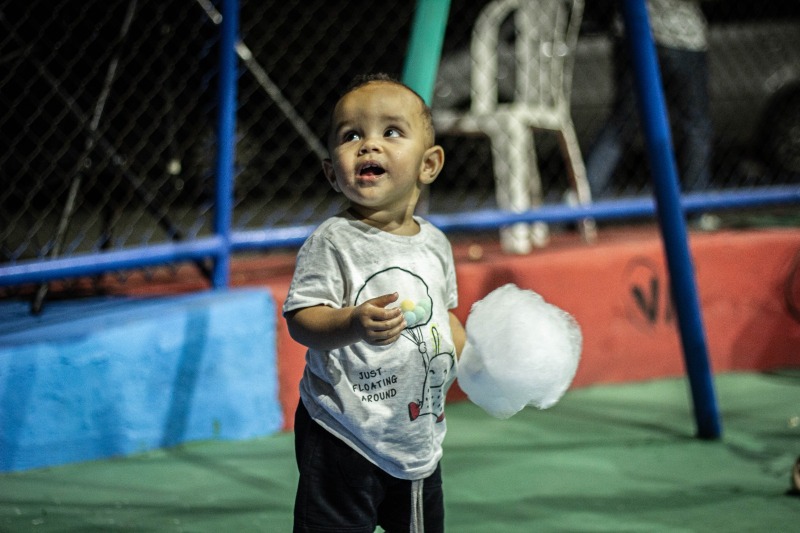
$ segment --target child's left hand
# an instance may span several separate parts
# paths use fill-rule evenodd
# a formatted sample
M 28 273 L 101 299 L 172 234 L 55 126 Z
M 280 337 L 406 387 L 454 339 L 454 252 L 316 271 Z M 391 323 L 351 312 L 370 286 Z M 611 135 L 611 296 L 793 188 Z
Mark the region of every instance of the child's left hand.
M 369 344 L 379 346 L 391 344 L 398 340 L 406 325 L 401 309 L 397 307 L 389 309 L 385 307 L 396 301 L 399 297 L 398 293 L 379 296 L 369 300 L 353 308 L 351 322 L 351 326 L 361 340 Z

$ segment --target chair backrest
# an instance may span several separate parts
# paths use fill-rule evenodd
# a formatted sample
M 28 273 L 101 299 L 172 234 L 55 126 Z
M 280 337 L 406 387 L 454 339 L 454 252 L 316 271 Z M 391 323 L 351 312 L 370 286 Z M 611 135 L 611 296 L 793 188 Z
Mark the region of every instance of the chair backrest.
M 514 103 L 544 109 L 555 109 L 568 104 L 571 87 L 574 56 L 584 4 L 584 0 L 493 0 L 480 12 L 473 29 L 470 52 L 472 59 L 471 82 L 471 112 L 479 114 L 490 113 L 498 107 L 498 72 L 500 36 L 501 25 L 513 15 L 514 35 Z

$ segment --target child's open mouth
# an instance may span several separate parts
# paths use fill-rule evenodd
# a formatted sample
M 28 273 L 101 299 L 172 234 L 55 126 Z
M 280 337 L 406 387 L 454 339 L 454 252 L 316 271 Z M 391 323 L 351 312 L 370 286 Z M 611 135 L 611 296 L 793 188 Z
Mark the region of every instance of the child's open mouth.
M 362 177 L 376 177 L 381 175 L 385 173 L 385 169 L 376 163 L 367 163 L 359 169 L 358 175 Z

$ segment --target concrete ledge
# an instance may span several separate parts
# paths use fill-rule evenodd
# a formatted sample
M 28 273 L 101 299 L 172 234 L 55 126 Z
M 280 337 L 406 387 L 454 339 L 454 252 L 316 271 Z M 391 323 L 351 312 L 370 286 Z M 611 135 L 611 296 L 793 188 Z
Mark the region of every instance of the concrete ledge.
M 40 317 L 30 317 L 26 303 L 5 302 L 1 305 L 0 350 L 0 471 L 19 470 L 122 455 L 204 439 L 241 439 L 270 434 L 281 429 L 284 423 L 278 398 L 276 343 L 276 305 L 269 291 L 262 289 L 202 293 L 168 298 L 105 298 L 68 302 L 51 302 Z

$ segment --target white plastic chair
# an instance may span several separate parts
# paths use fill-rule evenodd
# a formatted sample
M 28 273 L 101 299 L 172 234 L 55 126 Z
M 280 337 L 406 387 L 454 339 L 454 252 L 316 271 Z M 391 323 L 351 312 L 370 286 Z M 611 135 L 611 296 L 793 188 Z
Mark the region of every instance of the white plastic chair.
M 437 107 L 435 98 L 433 109 L 436 129 L 439 134 L 487 135 L 491 142 L 497 201 L 499 208 L 521 213 L 542 204 L 542 189 L 534 143 L 533 129 L 551 130 L 557 133 L 561 150 L 566 162 L 569 183 L 579 204 L 591 203 L 591 196 L 584 165 L 570 113 L 569 105 L 574 55 L 583 8 L 583 0 L 493 0 L 480 12 L 472 32 L 470 52 L 471 74 L 469 111 L 463 112 Z M 549 240 L 548 226 L 540 222 L 532 225 L 521 223 L 501 229 L 501 240 L 504 250 L 515 253 L 529 253 L 531 245 L 544 246 Z M 500 26 L 513 15 L 515 33 L 513 56 L 513 95 L 509 103 L 501 103 L 498 90 L 499 54 L 507 47 L 500 39 Z M 594 220 L 581 220 L 580 228 L 585 241 L 593 241 L 597 235 Z

